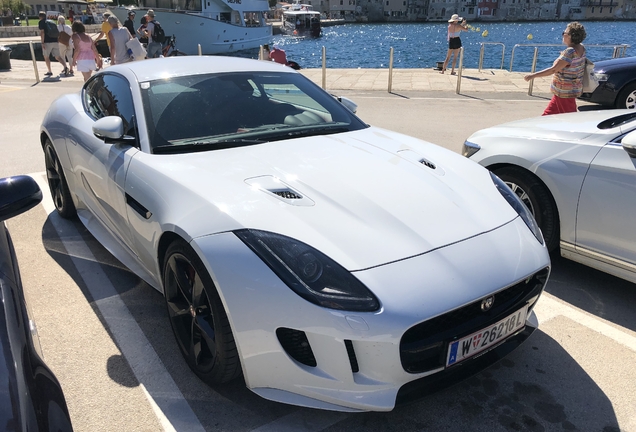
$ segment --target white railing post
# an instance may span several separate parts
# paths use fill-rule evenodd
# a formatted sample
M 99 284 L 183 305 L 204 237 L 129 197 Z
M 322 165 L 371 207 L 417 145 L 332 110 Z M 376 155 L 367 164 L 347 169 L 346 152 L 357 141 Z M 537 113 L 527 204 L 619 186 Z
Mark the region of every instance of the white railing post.
M 394 49 L 392 46 L 390 49 L 389 72 L 388 83 L 388 92 L 391 93 L 392 89 L 392 83 L 393 65 L 394 53 Z
M 40 81 L 39 74 L 37 63 L 34 51 L 33 42 L 29 40 L 29 46 L 33 64 L 35 74 L 36 82 L 37 83 L 41 82 Z
M 323 90 L 326 90 L 326 47 L 323 46 L 322 49 L 322 86 Z

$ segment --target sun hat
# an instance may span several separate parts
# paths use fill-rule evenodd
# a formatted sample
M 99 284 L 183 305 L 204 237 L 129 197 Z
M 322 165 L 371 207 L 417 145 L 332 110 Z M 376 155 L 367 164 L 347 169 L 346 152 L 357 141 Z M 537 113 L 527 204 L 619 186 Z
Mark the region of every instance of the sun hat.
M 155 15 L 154 10 L 150 9 L 147 11 L 147 15 L 150 17 L 154 17 Z
M 106 18 L 110 16 L 111 14 L 108 12 L 104 12 L 103 15 L 103 17 L 107 17 Z
M 448 21 L 449 23 L 453 22 L 457 22 L 462 20 L 462 18 L 457 14 L 453 14 L 449 20 Z

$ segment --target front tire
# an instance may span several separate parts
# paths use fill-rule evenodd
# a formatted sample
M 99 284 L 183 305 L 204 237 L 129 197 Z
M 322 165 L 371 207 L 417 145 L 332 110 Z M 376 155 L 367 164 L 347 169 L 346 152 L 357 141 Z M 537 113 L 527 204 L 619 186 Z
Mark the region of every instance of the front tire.
M 616 101 L 616 108 L 623 109 L 636 109 L 636 82 L 632 82 L 625 87 L 619 94 Z
M 523 202 L 533 215 L 543 234 L 547 249 L 551 251 L 555 250 L 559 245 L 560 237 L 558 211 L 551 195 L 547 188 L 535 177 L 531 174 L 520 168 L 512 167 L 504 167 L 493 171 L 496 175 L 504 181 Z
M 182 354 L 189 366 L 199 378 L 210 385 L 225 383 L 239 376 L 241 371 L 238 355 L 228 318 L 220 298 L 212 280 L 196 252 L 184 240 L 177 240 L 167 248 L 163 265 L 163 274 L 164 294 L 173 331 Z
M 76 216 L 76 209 L 74 204 L 64 175 L 63 170 L 51 141 L 47 138 L 44 145 L 45 160 L 45 164 L 47 179 L 55 207 L 60 216 L 66 219 L 72 218 Z

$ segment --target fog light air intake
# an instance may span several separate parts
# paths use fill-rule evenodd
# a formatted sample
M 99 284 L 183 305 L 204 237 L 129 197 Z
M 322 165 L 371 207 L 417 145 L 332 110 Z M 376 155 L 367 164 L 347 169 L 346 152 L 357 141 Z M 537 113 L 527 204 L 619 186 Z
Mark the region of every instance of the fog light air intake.
M 305 332 L 298 330 L 286 328 L 277 328 L 276 333 L 277 337 L 281 345 L 287 354 L 299 363 L 312 367 L 316 367 L 317 363 Z

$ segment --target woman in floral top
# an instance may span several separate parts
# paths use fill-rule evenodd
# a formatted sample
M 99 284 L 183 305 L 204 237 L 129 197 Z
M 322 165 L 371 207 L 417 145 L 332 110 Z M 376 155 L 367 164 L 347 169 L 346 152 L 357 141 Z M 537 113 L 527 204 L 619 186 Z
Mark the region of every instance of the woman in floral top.
M 566 28 L 562 35 L 564 44 L 568 46 L 554 62 L 551 67 L 538 72 L 526 75 L 524 79 L 529 81 L 535 78 L 553 75 L 551 90 L 553 96 L 543 114 L 546 115 L 573 112 L 577 112 L 576 102 L 576 98 L 582 94 L 582 79 L 584 74 L 586 61 L 585 48 L 582 43 L 586 36 L 584 26 L 577 22 L 571 22 Z

